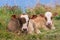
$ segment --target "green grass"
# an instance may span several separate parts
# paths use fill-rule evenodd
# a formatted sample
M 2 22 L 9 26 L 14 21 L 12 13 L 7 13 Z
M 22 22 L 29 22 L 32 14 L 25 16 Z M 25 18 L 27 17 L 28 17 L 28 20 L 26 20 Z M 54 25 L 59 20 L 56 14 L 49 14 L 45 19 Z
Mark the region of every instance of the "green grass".
M 54 22 L 56 29 L 57 30 L 51 30 L 47 32 L 45 31 L 40 30 L 43 32 L 41 34 L 37 35 L 36 34 L 32 35 L 26 34 L 28 35 L 23 34 L 19 36 L 17 34 L 9 32 L 6 31 L 6 28 L 11 15 L 12 14 L 6 14 L 8 15 L 3 14 L 1 15 L 0 16 L 0 40 L 60 40 L 60 20 L 55 20 L 54 18 Z

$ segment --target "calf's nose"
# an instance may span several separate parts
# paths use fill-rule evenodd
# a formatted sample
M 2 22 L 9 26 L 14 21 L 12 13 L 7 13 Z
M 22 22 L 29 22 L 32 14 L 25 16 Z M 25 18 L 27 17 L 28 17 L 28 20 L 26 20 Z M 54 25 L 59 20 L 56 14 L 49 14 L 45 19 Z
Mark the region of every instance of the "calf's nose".
M 48 23 L 48 25 L 51 25 L 51 23 Z
M 27 31 L 27 29 L 23 29 L 23 31 Z

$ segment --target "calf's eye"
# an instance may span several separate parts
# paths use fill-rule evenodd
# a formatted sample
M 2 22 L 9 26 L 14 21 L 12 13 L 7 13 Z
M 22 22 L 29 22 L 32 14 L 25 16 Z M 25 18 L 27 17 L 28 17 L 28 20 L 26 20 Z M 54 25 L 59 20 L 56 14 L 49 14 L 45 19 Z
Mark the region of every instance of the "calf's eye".
M 45 17 L 46 22 L 47 20 L 47 18 Z
M 51 21 L 53 18 L 54 17 L 51 17 Z

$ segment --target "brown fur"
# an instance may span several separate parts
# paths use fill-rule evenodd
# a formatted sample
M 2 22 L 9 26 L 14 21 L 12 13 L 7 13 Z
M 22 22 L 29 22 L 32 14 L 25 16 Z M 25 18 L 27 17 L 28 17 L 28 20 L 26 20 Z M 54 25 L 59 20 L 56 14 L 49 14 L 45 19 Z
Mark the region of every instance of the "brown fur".
M 46 21 L 44 17 L 38 16 L 37 18 L 33 20 L 35 22 L 36 26 L 41 28 L 45 28 L 47 27 L 42 25 L 45 25 Z
M 10 20 L 8 24 L 8 28 L 7 26 L 8 30 L 8 31 L 15 32 L 16 33 L 20 31 L 20 26 L 18 18 L 17 19 L 16 15 L 12 15 Z
M 26 19 L 24 18 L 19 18 L 19 20 L 22 24 L 26 23 Z
M 34 31 L 35 33 L 39 34 L 40 33 L 40 29 L 49 30 L 46 26 L 45 23 L 46 25 L 46 21 L 44 17 L 39 15 L 35 18 L 33 19 L 31 19 L 29 20 L 33 22 L 30 22 L 29 26 L 28 27 L 32 28 L 28 31 L 31 33 Z M 31 26 L 32 26 L 33 27 L 31 27 Z M 30 32 L 30 30 L 31 30 L 31 31 Z
M 38 15 L 33 15 L 29 18 L 31 19 L 35 19 L 37 16 Z
M 18 18 L 21 29 L 22 28 L 23 24 L 26 23 L 26 22 L 25 18 Z

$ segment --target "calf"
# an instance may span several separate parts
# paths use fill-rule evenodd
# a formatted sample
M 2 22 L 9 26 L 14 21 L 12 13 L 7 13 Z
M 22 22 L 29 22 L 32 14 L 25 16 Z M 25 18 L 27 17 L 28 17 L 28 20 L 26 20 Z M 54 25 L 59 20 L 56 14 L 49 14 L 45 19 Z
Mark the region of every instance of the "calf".
M 29 29 L 28 33 L 32 34 L 33 33 L 37 33 L 37 34 L 41 33 L 40 30 L 41 29 L 47 30 L 47 31 L 51 29 L 55 29 L 54 25 L 52 21 L 52 13 L 50 12 L 46 12 L 44 16 L 43 14 L 37 15 L 32 15 L 31 20 L 30 18 L 29 22 L 28 31 Z
M 8 24 L 8 30 L 14 32 L 20 31 L 24 33 L 27 33 L 28 32 L 28 28 L 29 16 L 26 14 L 21 14 L 17 16 L 16 15 L 12 15 L 11 18 L 11 19 Z

